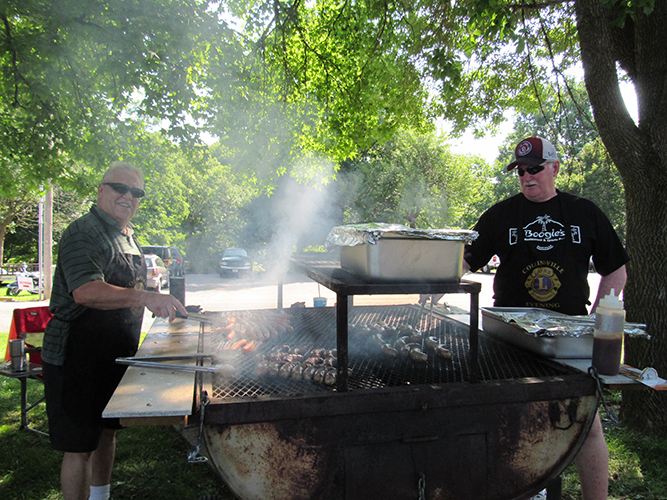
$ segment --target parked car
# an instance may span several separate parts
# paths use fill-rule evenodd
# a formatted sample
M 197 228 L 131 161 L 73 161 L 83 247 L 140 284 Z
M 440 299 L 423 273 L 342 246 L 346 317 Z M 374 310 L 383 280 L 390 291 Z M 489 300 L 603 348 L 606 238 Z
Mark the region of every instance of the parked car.
M 161 258 L 170 270 L 170 275 L 176 277 L 185 276 L 185 254 L 177 248 L 172 246 L 163 246 L 145 245 L 141 247 L 144 254 L 155 254 Z
M 253 263 L 246 250 L 241 248 L 227 248 L 224 252 L 221 261 L 219 274 L 222 277 L 226 275 L 232 275 L 241 273 L 250 274 L 252 271 Z
M 148 289 L 159 291 L 164 287 L 169 287 L 169 282 L 170 272 L 165 262 L 158 256 L 154 254 L 145 254 L 144 256 L 147 268 L 146 285 Z
M 498 268 L 500 264 L 500 260 L 498 256 L 494 255 L 487 264 L 482 268 L 482 272 L 485 273 L 490 273 L 492 269 L 496 269 Z

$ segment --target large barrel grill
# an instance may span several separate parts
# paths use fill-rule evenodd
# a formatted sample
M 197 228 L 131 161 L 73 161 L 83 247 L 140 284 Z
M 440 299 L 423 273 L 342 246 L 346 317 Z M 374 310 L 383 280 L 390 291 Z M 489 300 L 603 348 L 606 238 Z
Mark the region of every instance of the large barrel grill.
M 571 462 L 587 434 L 599 403 L 595 382 L 590 376 L 477 332 L 479 284 L 462 280 L 454 283 L 435 281 L 376 282 L 353 275 L 331 262 L 295 261 L 300 271 L 337 293 L 336 307 L 211 312 L 191 334 L 197 336 L 197 352 L 215 354 L 198 362 L 213 369 L 213 373 L 196 373 L 195 412 L 202 416 L 204 440 L 214 468 L 240 499 L 392 499 L 503 500 L 527 498 L 539 491 Z M 425 314 L 418 305 L 353 306 L 353 296 L 394 293 L 469 293 L 471 300 L 471 316 L 464 318 L 437 313 Z M 414 355 L 403 344 L 418 345 Z

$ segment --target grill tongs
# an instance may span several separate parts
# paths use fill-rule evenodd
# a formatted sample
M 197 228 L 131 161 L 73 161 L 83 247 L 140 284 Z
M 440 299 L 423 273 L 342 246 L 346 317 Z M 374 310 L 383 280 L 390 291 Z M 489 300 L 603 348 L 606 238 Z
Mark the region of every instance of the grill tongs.
M 232 363 L 238 358 L 238 353 L 234 352 L 226 353 L 211 354 L 201 353 L 135 357 L 122 357 L 116 358 L 116 363 L 143 368 L 168 370 L 182 372 L 197 372 L 223 374 L 229 374 L 235 369 Z M 203 366 L 200 364 L 180 364 L 170 363 L 170 361 L 189 360 L 195 359 L 198 362 L 211 361 L 214 366 Z
M 421 325 L 421 321 L 424 310 L 428 302 L 430 301 L 429 314 L 428 312 L 426 327 L 424 333 L 430 329 L 432 325 L 433 321 L 433 310 L 435 299 L 434 295 L 429 295 L 421 304 L 419 311 L 415 319 L 412 324 L 412 327 L 416 329 L 420 329 Z

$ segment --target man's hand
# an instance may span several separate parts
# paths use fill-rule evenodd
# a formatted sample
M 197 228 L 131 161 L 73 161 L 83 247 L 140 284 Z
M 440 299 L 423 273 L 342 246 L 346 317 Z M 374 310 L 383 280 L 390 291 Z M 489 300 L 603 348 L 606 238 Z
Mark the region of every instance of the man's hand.
M 169 318 L 169 322 L 173 322 L 176 317 L 177 312 L 186 317 L 188 316 L 188 312 L 181 302 L 173 296 L 169 294 L 163 294 L 156 292 L 144 292 L 147 294 L 146 301 L 146 306 L 155 316 L 163 318 Z
M 96 309 L 107 310 L 136 307 L 147 307 L 156 317 L 168 318 L 171 323 L 175 318 L 177 311 L 187 318 L 188 313 L 184 306 L 174 296 L 132 288 L 125 288 L 112 285 L 99 280 L 86 283 L 73 291 L 74 300 L 78 304 Z

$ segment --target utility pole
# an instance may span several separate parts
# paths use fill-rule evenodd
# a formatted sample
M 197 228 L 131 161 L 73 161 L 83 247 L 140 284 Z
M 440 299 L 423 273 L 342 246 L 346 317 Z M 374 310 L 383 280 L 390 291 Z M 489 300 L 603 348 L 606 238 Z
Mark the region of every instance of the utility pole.
M 39 229 L 38 248 L 40 287 L 40 300 L 49 300 L 52 288 L 52 251 L 53 241 L 52 236 L 53 216 L 53 189 L 50 185 L 39 202 L 38 211 L 38 225 Z

